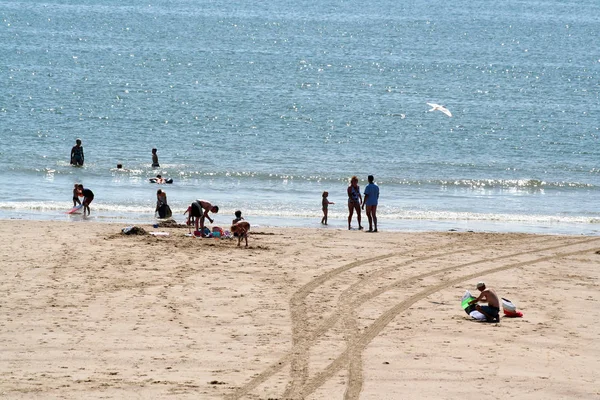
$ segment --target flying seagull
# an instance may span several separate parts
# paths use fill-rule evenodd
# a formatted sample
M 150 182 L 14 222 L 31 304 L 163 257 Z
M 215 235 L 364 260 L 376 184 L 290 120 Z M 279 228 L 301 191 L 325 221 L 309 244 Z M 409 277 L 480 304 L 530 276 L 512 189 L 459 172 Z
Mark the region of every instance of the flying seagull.
M 452 115 L 450 111 L 446 108 L 443 106 L 433 103 L 428 103 L 426 104 L 432 107 L 429 111 L 435 111 L 437 110 L 442 112 L 447 115 L 447 116 L 452 117 Z

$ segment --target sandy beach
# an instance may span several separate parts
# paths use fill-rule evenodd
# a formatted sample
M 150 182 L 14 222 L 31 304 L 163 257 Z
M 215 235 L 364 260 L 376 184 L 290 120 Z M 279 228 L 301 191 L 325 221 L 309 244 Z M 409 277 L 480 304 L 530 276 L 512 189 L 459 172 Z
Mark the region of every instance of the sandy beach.
M 187 237 L 188 228 L 142 228 L 167 232 L 169 236 L 123 235 L 119 224 L 13 221 L 0 224 L 1 293 L 0 316 L 0 398 L 13 399 L 478 399 L 489 394 L 492 398 L 539 399 L 598 398 L 600 394 L 600 253 L 600 237 L 451 232 L 435 233 L 369 233 L 332 229 L 296 229 L 254 228 L 247 248 L 237 248 L 237 240 L 198 239 Z M 517 305 L 524 318 L 503 318 L 500 324 L 474 322 L 460 308 L 460 299 L 466 289 L 476 294 L 475 283 L 482 280 Z

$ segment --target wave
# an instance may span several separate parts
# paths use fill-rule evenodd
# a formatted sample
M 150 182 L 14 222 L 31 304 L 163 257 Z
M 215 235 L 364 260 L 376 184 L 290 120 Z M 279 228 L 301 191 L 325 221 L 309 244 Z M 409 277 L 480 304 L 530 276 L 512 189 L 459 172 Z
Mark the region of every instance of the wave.
M 50 167 L 39 167 L 24 165 L 12 165 L 5 170 L 10 173 L 16 173 L 21 180 L 36 176 L 51 178 L 62 176 L 69 176 L 80 180 L 85 178 L 110 179 L 116 178 L 138 180 L 142 177 L 151 177 L 159 174 L 175 178 L 182 184 L 194 184 L 198 181 L 208 180 L 225 182 L 238 181 L 276 182 L 323 183 L 334 184 L 347 183 L 353 174 L 337 171 L 333 165 L 327 170 L 319 170 L 309 173 L 294 171 L 292 172 L 226 169 L 211 168 L 206 170 L 198 170 L 198 167 L 185 164 L 164 164 L 158 169 L 151 168 L 145 163 L 138 163 L 128 166 L 123 170 L 118 170 L 112 166 L 103 167 L 91 163 L 82 168 L 71 167 L 66 161 Z M 583 175 L 583 181 L 572 180 L 546 180 L 533 177 L 511 178 L 489 178 L 447 177 L 441 176 L 444 171 L 431 172 L 439 176 L 427 176 L 403 177 L 393 175 L 396 171 L 382 170 L 376 174 L 376 182 L 381 185 L 408 186 L 413 187 L 424 186 L 446 188 L 495 189 L 509 189 L 535 191 L 547 189 L 573 189 L 600 190 L 594 171 L 590 171 L 590 175 Z M 357 174 L 362 185 L 366 185 L 366 174 Z
M 516 223 L 559 224 L 563 223 L 572 224 L 600 224 L 600 215 L 575 216 L 532 214 L 486 213 L 439 211 L 397 210 L 399 209 L 386 210 L 382 208 L 378 210 L 378 215 L 381 222 L 390 221 L 470 221 Z M 64 215 L 73 205 L 69 202 L 0 202 L 0 219 L 3 211 L 10 213 L 27 212 L 25 213 L 38 212 L 42 214 L 46 214 L 44 219 L 48 219 L 48 214 L 54 214 L 57 218 Z M 142 217 L 146 219 L 154 215 L 153 204 L 141 205 L 132 205 L 92 203 L 92 210 L 94 214 L 103 213 L 102 218 L 107 219 L 117 219 Z M 296 209 L 286 206 L 273 208 L 249 208 L 244 210 L 245 215 L 261 218 L 304 219 L 319 219 L 322 215 L 319 209 L 310 210 L 303 208 Z M 216 217 L 221 221 L 228 221 L 236 208 L 224 206 Z M 333 220 L 346 220 L 347 212 L 330 210 L 329 218 Z M 174 218 L 180 220 L 184 220 L 185 207 L 172 206 Z

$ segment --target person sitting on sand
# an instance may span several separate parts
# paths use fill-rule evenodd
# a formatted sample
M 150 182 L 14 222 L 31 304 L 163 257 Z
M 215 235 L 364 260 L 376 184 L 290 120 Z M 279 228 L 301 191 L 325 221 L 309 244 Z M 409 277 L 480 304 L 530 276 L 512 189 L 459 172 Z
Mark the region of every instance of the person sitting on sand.
M 477 282 L 477 289 L 481 292 L 479 296 L 475 299 L 470 301 L 470 304 L 474 304 L 480 301 L 488 302 L 486 307 L 486 305 L 482 306 L 478 305 L 476 306 L 476 310 L 482 313 L 486 318 L 487 322 L 494 322 L 492 321 L 500 322 L 500 303 L 499 298 L 496 293 L 492 288 L 486 288 L 485 282 Z
M 188 216 L 187 225 L 191 225 L 191 218 L 195 218 L 195 230 L 200 231 L 202 236 L 204 236 L 204 221 L 206 217 L 213 224 L 213 220 L 208 215 L 209 212 L 218 213 L 219 207 L 215 205 L 214 207 L 210 202 L 203 200 L 197 200 L 192 203 L 188 209 L 189 213 Z

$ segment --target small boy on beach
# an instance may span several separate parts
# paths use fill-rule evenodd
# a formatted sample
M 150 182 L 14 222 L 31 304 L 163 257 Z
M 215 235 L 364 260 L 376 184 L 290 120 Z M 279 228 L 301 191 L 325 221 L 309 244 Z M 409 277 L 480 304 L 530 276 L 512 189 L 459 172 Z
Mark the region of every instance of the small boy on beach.
M 87 215 L 89 216 L 91 212 L 89 206 L 92 201 L 93 201 L 94 197 L 94 193 L 89 189 L 84 188 L 83 184 L 79 184 L 78 187 L 79 191 L 83 196 L 84 197 L 83 202 L 83 210 L 84 208 L 83 215 L 85 216 L 87 210 Z
M 235 219 L 232 220 L 232 225 L 233 225 L 242 220 L 244 220 L 243 216 L 242 218 L 242 212 L 240 210 L 236 210 L 238 211 L 235 211 Z
M 335 204 L 334 202 L 330 202 L 328 199 L 328 192 L 324 191 L 322 195 L 322 205 L 323 217 L 321 221 L 321 224 L 327 225 L 328 209 L 328 205 L 331 204 Z
M 235 210 L 235 217 L 232 221 L 232 226 L 237 224 L 239 222 L 244 220 L 243 216 L 242 218 L 242 214 L 241 210 L 237 210 L 236 212 Z M 231 231 L 233 232 L 234 237 L 237 237 L 239 233 Z
M 152 167 L 155 168 L 160 167 L 158 159 L 157 150 L 158 149 L 154 148 L 152 150 Z
M 73 207 L 76 207 L 77 205 L 81 205 L 81 201 L 79 200 L 79 196 L 81 195 L 79 191 L 79 184 L 75 183 L 77 184 L 74 184 L 73 193 L 73 199 L 72 197 L 73 203 Z

